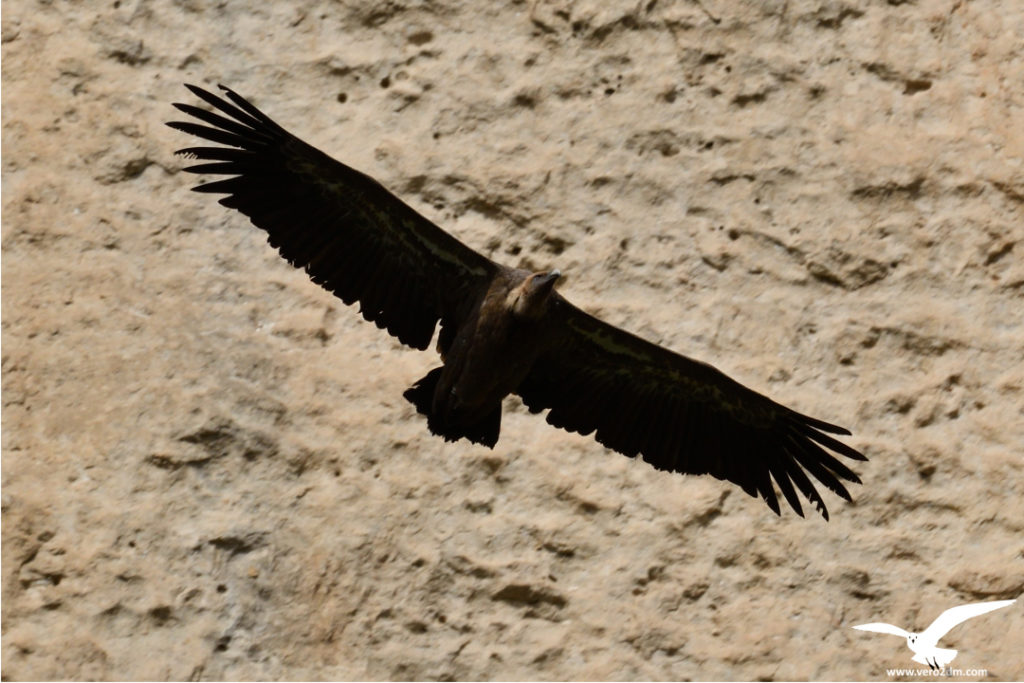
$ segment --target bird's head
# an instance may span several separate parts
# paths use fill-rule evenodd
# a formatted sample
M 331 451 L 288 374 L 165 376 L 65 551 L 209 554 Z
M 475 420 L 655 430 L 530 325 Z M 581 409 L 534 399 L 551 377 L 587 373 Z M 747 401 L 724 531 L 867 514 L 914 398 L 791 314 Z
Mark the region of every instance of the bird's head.
M 540 318 L 546 311 L 555 284 L 561 275 L 558 269 L 533 273 L 526 277 L 524 281 L 510 293 L 509 300 L 510 308 L 517 317 L 533 320 Z

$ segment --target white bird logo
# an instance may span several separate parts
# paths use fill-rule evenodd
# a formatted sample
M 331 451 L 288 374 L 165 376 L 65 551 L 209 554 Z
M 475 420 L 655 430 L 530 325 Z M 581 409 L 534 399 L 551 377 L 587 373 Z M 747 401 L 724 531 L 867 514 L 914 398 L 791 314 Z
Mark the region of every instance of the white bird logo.
M 1013 604 L 1017 600 L 996 601 L 967 604 L 947 609 L 921 633 L 913 633 L 887 623 L 871 623 L 858 625 L 851 628 L 859 630 L 896 635 L 906 637 L 908 646 L 915 654 L 913 661 L 928 665 L 931 669 L 940 670 L 948 666 L 957 655 L 957 650 L 937 648 L 938 641 L 958 624 L 975 617 Z

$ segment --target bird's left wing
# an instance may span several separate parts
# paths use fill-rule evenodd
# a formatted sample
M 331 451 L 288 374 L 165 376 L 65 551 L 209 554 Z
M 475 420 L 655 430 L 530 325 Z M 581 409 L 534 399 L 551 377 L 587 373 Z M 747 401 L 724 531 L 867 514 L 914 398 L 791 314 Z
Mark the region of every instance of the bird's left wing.
M 910 636 L 910 633 L 899 627 L 885 623 L 869 623 L 854 626 L 851 628 L 858 630 L 888 634 L 904 637 Z
M 189 90 L 221 113 L 178 102 L 173 106 L 201 122 L 169 122 L 175 129 L 224 146 L 185 148 L 177 153 L 206 162 L 183 169 L 190 173 L 232 176 L 196 186 L 194 191 L 227 194 L 218 202 L 243 213 L 268 234 L 268 240 L 293 266 L 304 268 L 311 278 L 349 304 L 359 301 L 362 315 L 412 347 L 426 349 L 438 321 L 457 326 L 490 280 L 497 266 L 419 214 L 372 178 L 337 161 L 289 133 L 243 98 L 221 85 L 227 100 L 189 84 Z
M 550 409 L 546 419 L 552 425 L 585 435 L 596 431 L 596 439 L 605 446 L 631 457 L 638 455 L 658 469 L 714 476 L 737 484 L 753 497 L 760 495 L 777 515 L 780 511 L 772 478 L 796 513 L 803 515 L 796 488 L 828 519 L 827 508 L 806 473 L 846 500 L 852 499 L 840 479 L 859 483 L 859 477 L 825 448 L 852 459 L 867 460 L 860 452 L 824 433 L 849 434 L 847 430 L 793 411 L 739 384 L 711 366 L 680 355 L 646 341 L 583 312 L 555 294 L 549 312 L 553 329 L 548 351 L 542 354 L 517 392 L 532 412 Z
M 962 605 L 946 610 L 935 619 L 921 635 L 923 641 L 934 644 L 953 628 L 963 622 L 975 617 L 1013 604 L 1017 600 L 1002 600 Z

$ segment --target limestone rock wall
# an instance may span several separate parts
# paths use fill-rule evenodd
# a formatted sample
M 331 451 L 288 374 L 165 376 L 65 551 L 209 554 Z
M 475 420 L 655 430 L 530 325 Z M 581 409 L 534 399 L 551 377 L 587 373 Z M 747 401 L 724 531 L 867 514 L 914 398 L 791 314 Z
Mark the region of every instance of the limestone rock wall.
M 3 5 L 3 677 L 32 678 L 252 679 L 886 679 L 885 668 L 913 665 L 903 641 L 848 628 L 872 620 L 922 629 L 945 607 L 1024 593 L 1024 7 L 1015 0 L 693 0 L 516 2 L 111 0 L 93 3 L 11 0 Z M 185 83 L 231 85 L 301 137 L 375 177 L 472 247 L 507 263 L 562 269 L 566 297 L 617 324 L 717 367 L 794 408 L 849 427 L 867 456 L 853 505 L 829 496 L 832 522 L 774 515 L 760 502 L 714 479 L 666 475 L 547 425 L 509 399 L 501 439 L 493 451 L 433 438 L 400 394 L 438 359 L 405 349 L 283 262 L 244 218 L 195 193 L 172 152 L 192 142 L 162 123 L 177 116 L 170 101 L 195 101 Z M 942 643 L 961 651 L 954 667 L 983 668 L 1001 680 L 1024 678 L 1024 602 L 960 626 Z

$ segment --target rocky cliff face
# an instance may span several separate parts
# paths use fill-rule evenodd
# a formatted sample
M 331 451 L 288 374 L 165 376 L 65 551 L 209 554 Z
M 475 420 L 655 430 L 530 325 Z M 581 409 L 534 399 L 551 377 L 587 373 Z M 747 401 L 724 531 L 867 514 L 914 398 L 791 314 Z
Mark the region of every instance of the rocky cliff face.
M 10 1 L 3 13 L 3 655 L 4 678 L 885 679 L 885 668 L 913 664 L 903 641 L 848 628 L 869 620 L 922 629 L 945 607 L 1024 593 L 1024 8 L 1014 0 L 868 0 L 435 3 L 408 1 L 267 3 L 120 0 L 92 3 Z M 403 348 L 280 260 L 245 219 L 194 193 L 172 151 L 192 143 L 166 126 L 172 101 L 192 101 L 180 83 L 230 84 L 298 135 L 378 179 L 463 241 L 502 262 L 563 270 L 562 294 L 619 325 L 703 361 L 793 407 L 854 429 L 852 443 L 869 455 L 852 506 L 830 496 L 832 522 L 774 515 L 761 503 L 714 479 L 666 475 L 549 426 L 509 399 L 501 440 L 493 451 L 434 439 L 400 393 L 438 360 Z M 953 665 L 1023 678 L 1024 611 L 1019 604 L 960 626 L 942 643 L 962 652 Z

